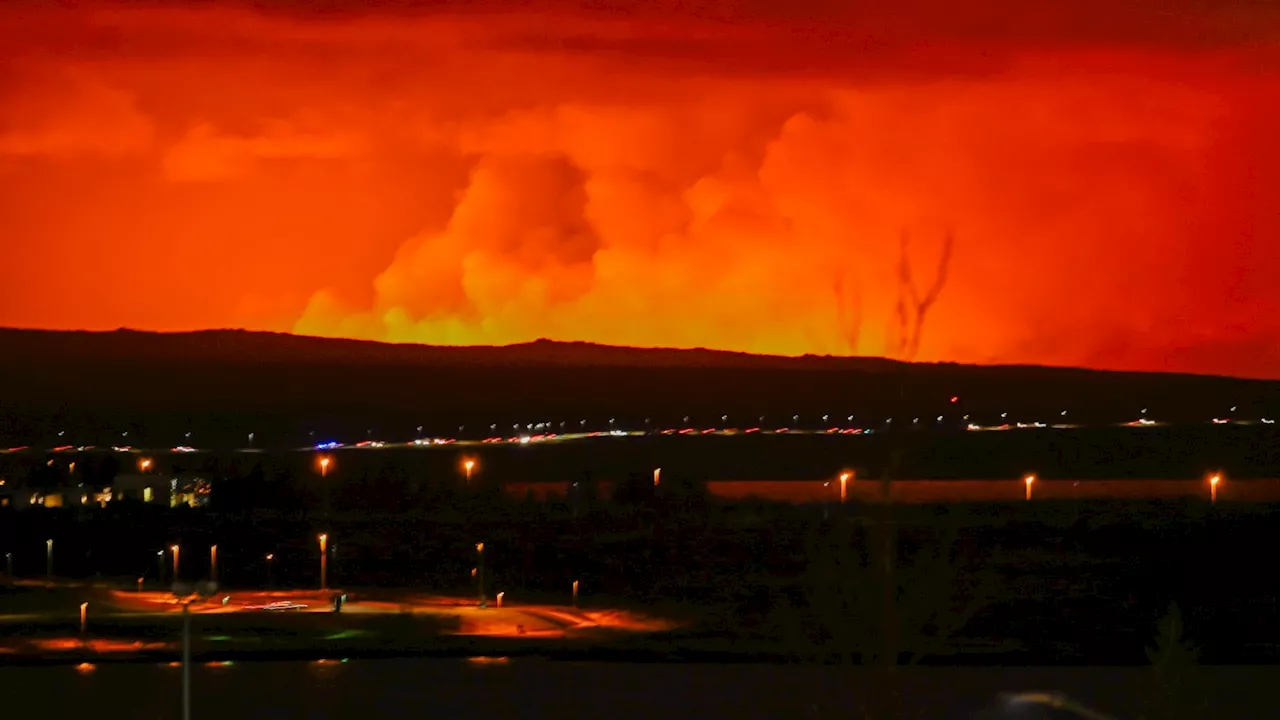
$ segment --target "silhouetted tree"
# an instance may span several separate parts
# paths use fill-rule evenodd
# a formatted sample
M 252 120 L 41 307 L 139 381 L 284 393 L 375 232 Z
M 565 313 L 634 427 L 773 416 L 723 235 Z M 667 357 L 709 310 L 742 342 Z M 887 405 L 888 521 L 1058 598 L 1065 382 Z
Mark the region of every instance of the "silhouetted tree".
M 1142 720 L 1196 720 L 1209 717 L 1207 700 L 1198 670 L 1198 650 L 1185 639 L 1183 620 L 1177 604 L 1171 603 L 1164 617 L 1158 622 L 1155 646 L 1147 649 L 1147 656 L 1152 664 Z
M 953 542 L 939 537 L 931 552 L 904 561 L 900 554 L 892 494 L 892 479 L 899 476 L 909 449 L 910 432 L 898 432 L 879 486 L 879 502 L 873 503 L 859 547 L 853 547 L 850 538 L 837 534 L 810 556 L 814 565 L 808 594 L 812 626 L 799 629 L 802 637 L 809 632 L 820 641 L 818 647 L 849 662 L 858 661 L 877 669 L 869 689 L 866 717 L 887 720 L 902 716 L 896 669 L 905 657 L 911 663 L 930 653 L 937 653 L 950 635 L 962 628 L 971 616 L 987 602 L 989 578 L 980 582 L 981 590 L 965 586 L 975 580 L 957 569 L 963 566 Z M 923 293 L 916 286 L 910 258 L 908 237 L 905 230 L 900 237 L 895 312 L 896 334 L 892 355 L 903 362 L 897 373 L 901 396 L 905 396 L 906 364 L 918 355 L 928 313 L 937 301 L 946 282 L 953 248 L 953 234 L 946 233 L 934 280 Z M 857 331 L 861 323 L 860 306 L 855 306 L 852 313 L 840 314 L 845 334 Z M 963 603 L 957 607 L 960 590 L 970 593 Z M 847 524 L 837 524 L 838 532 L 851 532 Z
M 804 604 L 784 601 L 782 623 L 804 659 L 821 662 L 831 660 L 847 665 L 859 664 L 877 669 L 861 693 L 867 718 L 900 718 L 894 668 L 904 664 L 913 665 L 926 658 L 951 652 L 954 639 L 977 613 L 1001 595 L 997 577 L 961 542 L 958 529 L 945 521 L 925 531 L 912 553 L 900 553 L 895 542 L 892 573 L 885 572 L 883 528 L 841 521 L 822 530 L 810 540 Z

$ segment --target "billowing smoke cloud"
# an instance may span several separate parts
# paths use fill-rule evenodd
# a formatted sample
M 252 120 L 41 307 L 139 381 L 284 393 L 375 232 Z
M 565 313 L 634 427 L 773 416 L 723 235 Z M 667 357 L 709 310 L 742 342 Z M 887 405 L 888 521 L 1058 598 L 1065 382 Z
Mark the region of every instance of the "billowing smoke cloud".
M 1202 11 L 1209 32 L 1143 36 L 1133 14 L 1114 17 L 1110 36 L 1070 17 L 1026 16 L 1004 37 L 958 25 L 914 30 L 886 15 L 881 38 L 865 34 L 865 17 L 826 17 L 812 4 L 788 20 L 721 3 L 728 17 L 661 9 L 623 24 L 607 12 L 561 9 L 551 14 L 309 15 L 305 7 L 271 17 L 240 8 L 104 11 L 24 34 L 14 53 L 52 78 L 75 78 L 79 92 L 58 103 L 54 82 L 4 81 L 5 107 L 29 108 L 0 130 L 0 219 L 25 270 L 0 269 L 0 323 L 65 327 L 256 327 L 335 336 L 451 344 L 502 344 L 544 337 L 646 346 L 702 346 L 758 352 L 888 354 L 894 348 L 900 238 L 906 233 L 919 275 L 931 274 L 947 232 L 956 238 L 947 282 L 920 346 L 921 359 L 1072 364 L 1272 375 L 1280 368 L 1279 224 L 1273 199 L 1280 186 L 1280 143 L 1264 118 L 1280 109 L 1280 83 L 1259 70 L 1277 58 L 1256 40 L 1275 28 L 1274 18 Z M 131 42 L 98 48 L 104 33 Z

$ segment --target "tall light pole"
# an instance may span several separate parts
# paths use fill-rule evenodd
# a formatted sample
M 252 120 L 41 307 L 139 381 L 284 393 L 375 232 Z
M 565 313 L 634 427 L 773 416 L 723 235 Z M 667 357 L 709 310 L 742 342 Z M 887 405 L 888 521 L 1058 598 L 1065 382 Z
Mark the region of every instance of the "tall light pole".
M 653 475 L 653 483 L 656 488 L 660 483 L 660 478 L 661 468 L 654 468 Z
M 1032 498 L 1032 489 L 1037 477 L 1033 474 L 1029 474 L 1024 477 L 1025 491 L 1025 497 L 1026 501 L 1030 501 Z
M 327 590 L 327 534 L 321 533 L 318 537 L 320 552 L 320 590 Z
M 217 544 L 210 545 L 210 582 L 217 583 Z
M 319 458 L 319 464 L 322 481 L 322 487 L 323 515 L 326 521 L 329 519 L 329 488 L 327 482 L 327 473 L 328 469 L 332 463 L 332 458 L 327 455 Z
M 176 544 L 170 546 L 170 551 L 172 552 L 173 566 L 173 580 L 176 584 L 180 578 L 180 547 Z
M 48 583 L 52 583 L 53 575 L 53 539 L 49 538 L 46 542 L 46 575 Z
M 274 553 L 267 553 L 265 556 L 267 575 L 267 586 L 269 590 L 273 586 L 272 569 L 272 562 L 274 559 Z
M 1211 495 L 1211 504 L 1216 504 L 1216 500 L 1218 487 L 1222 479 L 1220 474 L 1214 474 L 1209 478 L 1209 482 Z
M 12 552 L 6 552 L 5 556 L 6 558 L 6 582 L 11 585 L 14 583 L 13 572 L 13 556 Z
M 477 570 L 477 575 L 478 601 L 481 608 L 486 607 L 485 587 L 484 578 L 485 574 L 484 557 L 484 543 L 480 542 L 475 545 L 478 557 Z
M 476 465 L 474 459 L 469 458 L 464 460 L 463 464 L 465 479 L 467 483 L 470 483 L 474 469 Z
M 190 668 L 191 662 L 190 652 L 191 640 L 191 630 L 189 602 L 184 602 L 182 608 L 183 617 L 182 630 L 182 720 L 190 720 L 191 714 L 190 690 L 191 680 Z
M 854 476 L 851 471 L 845 471 L 840 473 L 839 477 L 840 487 L 840 499 L 842 504 L 846 502 L 847 498 L 847 484 Z

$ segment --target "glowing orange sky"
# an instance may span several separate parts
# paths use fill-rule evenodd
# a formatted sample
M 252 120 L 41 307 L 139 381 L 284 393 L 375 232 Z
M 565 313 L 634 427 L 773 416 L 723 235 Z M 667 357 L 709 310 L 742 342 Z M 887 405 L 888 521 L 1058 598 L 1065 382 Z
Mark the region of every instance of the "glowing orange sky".
M 898 237 L 908 232 L 922 284 L 929 278 L 944 232 L 953 230 L 956 249 L 947 286 L 929 320 L 919 359 L 1063 364 L 1280 377 L 1280 53 L 1280 14 L 1264 3 L 1133 0 L 1060 3 L 892 3 L 892 10 L 853 12 L 827 0 L 563 4 L 533 13 L 526 4 L 447 4 L 433 13 L 411 12 L 407 3 L 298 3 L 246 4 L 110 4 L 73 12 L 20 2 L 0 8 L 0 325 L 90 329 L 244 327 L 386 340 L 460 344 L 556 339 L 781 353 L 886 354 L 892 344 Z

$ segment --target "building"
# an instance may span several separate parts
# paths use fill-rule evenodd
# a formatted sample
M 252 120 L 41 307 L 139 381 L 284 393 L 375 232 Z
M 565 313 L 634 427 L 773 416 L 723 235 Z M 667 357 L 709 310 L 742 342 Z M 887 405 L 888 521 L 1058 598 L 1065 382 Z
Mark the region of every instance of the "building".
M 175 507 L 182 505 L 197 507 L 207 505 L 212 487 L 206 477 L 190 474 L 169 475 L 149 474 L 116 475 L 110 487 L 99 490 L 86 486 L 62 487 L 47 492 L 30 488 L 16 488 L 8 485 L 0 486 L 0 506 L 21 509 L 32 507 L 56 508 L 95 505 L 105 507 L 108 502 L 129 501 Z
M 172 507 L 183 505 L 198 507 L 207 504 L 211 487 L 209 481 L 204 477 L 191 474 L 173 475 L 143 474 L 117 475 L 111 486 L 100 495 L 106 496 L 97 501 L 102 503 L 121 500 L 129 500 L 147 503 L 162 503 Z

